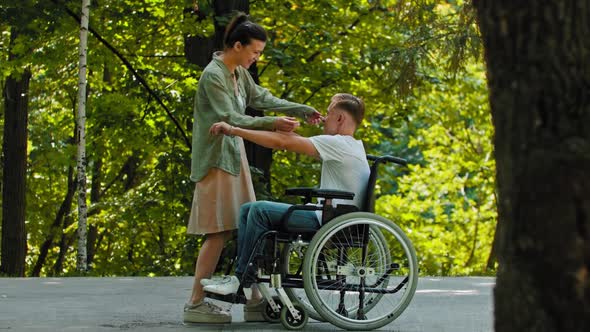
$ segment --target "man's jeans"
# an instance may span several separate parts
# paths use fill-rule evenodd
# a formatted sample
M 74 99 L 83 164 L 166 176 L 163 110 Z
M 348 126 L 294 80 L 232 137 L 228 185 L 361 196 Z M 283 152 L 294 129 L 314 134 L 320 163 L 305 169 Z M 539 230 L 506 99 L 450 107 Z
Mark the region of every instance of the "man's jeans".
M 276 230 L 280 228 L 283 215 L 291 205 L 284 203 L 265 201 L 257 201 L 242 205 L 240 211 L 240 222 L 238 230 L 238 259 L 235 273 L 237 277 L 241 279 L 247 268 L 248 261 L 256 243 L 263 233 L 270 230 Z M 309 228 L 310 230 L 319 229 L 320 225 L 315 211 L 295 210 L 291 215 L 288 222 L 289 225 L 297 225 L 298 228 Z M 248 280 L 250 275 L 253 271 L 248 270 Z

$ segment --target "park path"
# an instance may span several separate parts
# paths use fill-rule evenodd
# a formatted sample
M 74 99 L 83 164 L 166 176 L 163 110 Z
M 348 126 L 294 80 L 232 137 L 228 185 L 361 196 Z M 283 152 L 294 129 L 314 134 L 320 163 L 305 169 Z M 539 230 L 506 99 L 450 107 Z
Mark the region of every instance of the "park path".
M 242 304 L 231 307 L 233 323 L 224 325 L 186 325 L 182 323 L 182 309 L 191 289 L 192 277 L 113 277 L 106 278 L 0 278 L 0 332 L 33 331 L 225 331 L 271 331 L 284 330 L 281 324 L 247 323 L 243 321 Z M 421 332 L 485 332 L 493 330 L 493 309 L 492 294 L 495 281 L 494 277 L 467 277 L 445 278 L 423 277 L 419 279 L 418 289 L 411 304 L 397 320 L 382 328 L 378 331 Z M 332 325 L 310 320 L 304 331 L 342 331 Z

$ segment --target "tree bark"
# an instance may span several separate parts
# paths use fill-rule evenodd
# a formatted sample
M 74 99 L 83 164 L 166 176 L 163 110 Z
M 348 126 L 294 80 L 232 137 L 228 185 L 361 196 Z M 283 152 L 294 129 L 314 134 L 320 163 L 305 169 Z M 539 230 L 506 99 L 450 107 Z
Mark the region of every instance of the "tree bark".
M 86 191 L 87 187 L 86 168 L 87 163 L 86 156 L 85 124 L 86 118 L 86 84 L 88 27 L 90 0 L 82 0 L 82 9 L 80 33 L 80 44 L 79 53 L 80 57 L 79 66 L 78 116 L 77 117 L 77 135 L 79 139 L 78 143 L 77 160 L 78 186 L 78 241 L 77 270 L 83 272 L 87 271 L 87 214 Z
M 496 331 L 585 331 L 590 324 L 590 65 L 590 4 L 587 0 L 549 1 L 474 0 L 485 49 L 492 116 L 496 132 L 494 140 L 497 172 L 499 226 L 495 245 L 499 264 L 496 287 L 494 291 Z
M 39 255 L 31 274 L 32 277 L 39 277 L 42 269 L 45 263 L 46 258 L 50 248 L 53 247 L 54 240 L 58 235 L 62 235 L 66 227 L 64 222 L 67 216 L 71 211 L 74 196 L 76 188 L 76 183 L 74 180 L 73 167 L 69 166 L 68 171 L 67 192 L 54 220 L 46 239 L 41 246 L 39 251 Z
M 263 172 L 263 180 L 266 185 L 266 189 L 270 194 L 271 190 L 271 177 L 270 170 L 273 159 L 273 150 L 256 144 L 249 141 L 245 141 L 245 149 L 247 156 L 250 165 L 259 169 Z M 257 66 L 256 62 L 248 69 L 256 84 L 259 84 L 259 79 Z M 252 116 L 264 116 L 263 112 L 249 107 L 246 110 L 246 114 Z
M 25 222 L 26 190 L 27 148 L 28 100 L 29 84 L 31 76 L 30 70 L 26 68 L 22 73 L 13 73 L 6 80 L 4 90 L 5 114 L 3 140 L 3 171 L 2 204 L 2 235 L 0 272 L 9 276 L 23 277 L 25 273 L 25 260 L 27 247 Z M 10 43 L 11 47 L 18 34 L 14 29 L 11 33 Z M 15 56 L 11 53 L 8 60 L 14 60 Z
M 60 221 L 59 228 L 60 240 L 58 244 L 59 251 L 52 270 L 48 275 L 55 276 L 59 276 L 63 271 L 63 263 L 69 247 L 66 242 L 67 238 L 65 231 L 73 222 L 73 218 L 71 214 L 72 204 L 77 187 L 77 175 L 75 175 L 73 167 L 68 167 L 68 178 L 67 185 L 68 191 L 56 218 L 56 221 Z M 74 128 L 72 140 L 76 145 L 78 141 L 78 133 L 76 125 L 76 121 L 74 121 Z M 72 100 L 73 106 L 73 114 L 76 114 L 76 100 Z M 59 217 L 63 207 L 67 210 L 60 219 Z M 51 240 L 55 240 L 53 236 Z
M 60 276 L 63 270 L 63 265 L 68 248 L 72 247 L 74 242 L 76 238 L 75 234 L 69 235 L 63 232 L 62 232 L 59 244 L 60 251 L 53 268 L 54 276 Z M 67 216 L 64 220 L 64 225 L 69 225 L 74 222 L 73 217 Z
M 95 205 L 99 203 L 101 198 L 100 194 L 101 190 L 102 170 L 103 162 L 101 156 L 95 155 L 92 169 L 92 173 L 91 188 L 90 197 L 91 205 Z M 87 254 L 87 262 L 89 269 L 91 269 L 94 258 L 96 251 L 96 245 L 98 234 L 98 228 L 94 225 L 90 225 L 88 233 Z M 93 207 L 93 210 L 97 210 L 96 213 L 100 213 L 100 208 Z

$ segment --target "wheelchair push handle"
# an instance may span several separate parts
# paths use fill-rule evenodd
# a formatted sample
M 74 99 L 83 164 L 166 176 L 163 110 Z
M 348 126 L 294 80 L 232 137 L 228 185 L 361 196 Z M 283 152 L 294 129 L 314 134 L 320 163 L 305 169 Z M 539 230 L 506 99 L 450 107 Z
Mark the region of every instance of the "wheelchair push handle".
M 405 159 L 398 157 L 388 155 L 382 156 L 378 156 L 367 154 L 367 159 L 376 163 L 387 162 L 392 162 L 399 165 L 406 166 L 408 165 L 408 161 Z

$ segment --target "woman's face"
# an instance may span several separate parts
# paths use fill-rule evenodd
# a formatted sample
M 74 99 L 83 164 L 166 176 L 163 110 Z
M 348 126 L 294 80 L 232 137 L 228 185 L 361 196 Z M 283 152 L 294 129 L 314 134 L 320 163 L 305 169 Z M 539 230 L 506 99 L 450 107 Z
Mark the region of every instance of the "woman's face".
M 255 62 L 258 60 L 264 49 L 266 43 L 262 41 L 256 39 L 252 39 L 250 43 L 246 45 L 242 45 L 241 43 L 237 42 L 234 48 L 237 52 L 239 61 L 239 65 L 247 69 Z

